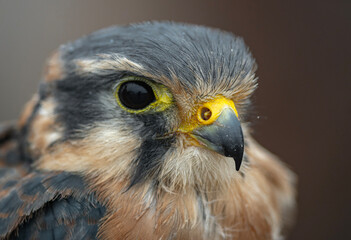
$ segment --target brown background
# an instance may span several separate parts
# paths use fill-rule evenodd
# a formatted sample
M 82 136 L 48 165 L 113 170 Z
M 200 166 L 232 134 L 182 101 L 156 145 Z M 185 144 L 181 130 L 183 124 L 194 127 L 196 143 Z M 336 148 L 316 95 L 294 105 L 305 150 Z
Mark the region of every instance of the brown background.
M 22 106 L 37 88 L 45 58 L 60 44 L 106 26 L 146 20 L 172 20 L 200 24 L 221 28 L 243 36 L 257 60 L 259 67 L 260 87 L 255 96 L 257 111 L 255 119 L 256 138 L 266 147 L 281 157 L 297 174 L 299 178 L 298 194 L 299 212 L 296 226 L 289 239 L 351 239 L 351 209 L 350 204 L 351 160 L 348 153 L 350 135 L 351 109 L 350 105 L 351 95 L 351 47 L 351 1 L 323 1 L 319 0 L 301 1 L 270 1 L 266 0 L 226 1 L 189 0 L 167 1 L 163 0 L 145 1 L 101 1 L 50 1 L 46 0 L 16 1 L 0 1 L 0 121 L 17 118 Z

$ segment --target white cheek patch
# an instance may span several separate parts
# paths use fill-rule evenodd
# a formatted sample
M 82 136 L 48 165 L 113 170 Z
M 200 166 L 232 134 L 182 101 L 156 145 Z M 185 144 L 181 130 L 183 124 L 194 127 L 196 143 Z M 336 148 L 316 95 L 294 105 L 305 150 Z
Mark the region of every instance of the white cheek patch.
M 62 137 L 62 134 L 57 132 L 50 132 L 52 133 L 48 133 L 46 136 L 46 142 L 50 144 L 53 143 L 58 140 Z

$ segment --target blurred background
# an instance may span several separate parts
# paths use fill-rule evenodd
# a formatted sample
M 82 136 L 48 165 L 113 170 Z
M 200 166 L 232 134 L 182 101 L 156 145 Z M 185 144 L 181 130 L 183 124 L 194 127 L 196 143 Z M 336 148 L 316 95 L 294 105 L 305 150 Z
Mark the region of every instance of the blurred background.
M 24 104 L 36 90 L 42 73 L 44 62 L 51 52 L 61 44 L 106 26 L 148 20 L 171 20 L 211 26 L 233 32 L 243 37 L 253 53 L 258 63 L 259 88 L 255 95 L 256 112 L 254 116 L 255 137 L 258 141 L 285 161 L 298 176 L 298 201 L 299 207 L 297 223 L 288 239 L 351 239 L 351 186 L 351 159 L 349 154 L 351 113 L 351 1 L 325 1 L 321 0 L 269 1 L 254 0 L 238 1 L 182 0 L 173 1 L 157 0 L 148 1 L 94 0 L 58 1 L 42 0 L 10 1 L 0 0 L 0 121 L 12 120 L 17 118 Z

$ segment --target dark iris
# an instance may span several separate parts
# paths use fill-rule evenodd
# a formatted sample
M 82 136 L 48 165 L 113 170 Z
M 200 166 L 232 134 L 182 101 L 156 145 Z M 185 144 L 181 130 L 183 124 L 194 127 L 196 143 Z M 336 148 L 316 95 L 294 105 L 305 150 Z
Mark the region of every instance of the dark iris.
M 142 109 L 146 107 L 150 104 L 155 101 L 155 97 L 154 93 L 152 89 L 147 83 L 140 81 L 130 81 L 123 83 L 120 87 L 118 93 L 119 98 L 122 104 L 126 107 L 131 109 L 138 110 Z

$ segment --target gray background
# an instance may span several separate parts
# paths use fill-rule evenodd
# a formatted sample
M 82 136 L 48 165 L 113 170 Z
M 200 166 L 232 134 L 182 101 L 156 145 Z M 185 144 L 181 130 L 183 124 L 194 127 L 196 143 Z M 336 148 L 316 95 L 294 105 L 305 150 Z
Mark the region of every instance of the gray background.
M 299 176 L 299 209 L 298 220 L 290 239 L 351 239 L 350 229 L 351 215 L 350 173 L 351 161 L 349 152 L 351 112 L 350 104 L 351 98 L 350 44 L 351 40 L 351 1 L 324 1 L 320 0 L 274 1 L 265 0 L 227 1 L 188 0 L 168 1 L 161 0 L 145 1 L 109 1 L 99 0 L 78 1 L 18 0 L 8 1 L 0 0 L 0 121 L 17 119 L 23 105 L 37 89 L 45 60 L 53 50 L 61 44 L 103 27 L 111 25 L 148 20 L 172 20 L 200 24 L 224 29 L 243 36 L 257 60 L 259 67 L 258 73 L 260 86 L 255 96 L 257 111 L 253 116 L 256 138 L 266 147 L 281 157 Z

